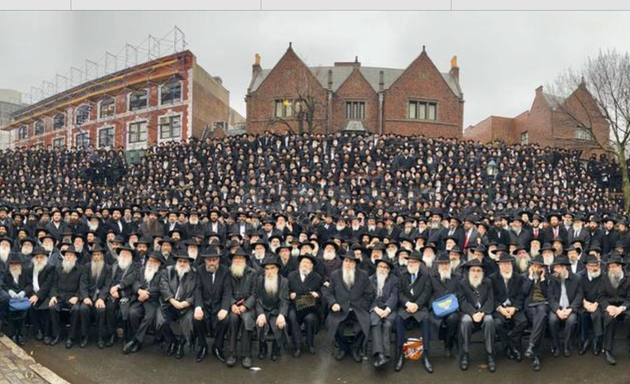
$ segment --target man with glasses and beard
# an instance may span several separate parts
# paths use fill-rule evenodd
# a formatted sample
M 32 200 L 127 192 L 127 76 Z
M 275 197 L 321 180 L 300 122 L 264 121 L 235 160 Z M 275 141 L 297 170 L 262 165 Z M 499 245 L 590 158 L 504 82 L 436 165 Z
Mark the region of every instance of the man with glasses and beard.
M 437 300 L 448 294 L 457 294 L 459 282 L 461 275 L 452 266 L 452 261 L 446 252 L 440 252 L 436 260 L 437 269 L 430 275 L 430 302 Z M 445 332 L 444 343 L 446 356 L 451 358 L 453 347 L 457 340 L 458 327 L 460 319 L 458 311 L 456 311 L 443 318 L 438 318 L 430 307 L 430 318 L 434 329 L 441 330 L 445 325 Z
M 123 324 L 127 322 L 129 316 L 130 302 L 134 295 L 133 286 L 139 272 L 138 264 L 133 262 L 133 251 L 127 244 L 117 248 L 118 255 L 117 259 L 112 268 L 112 280 L 110 290 L 109 288 L 110 298 L 116 307 L 118 307 L 121 319 Z M 106 343 L 107 347 L 112 346 L 116 338 L 114 333 Z M 127 331 L 125 334 L 125 342 L 129 342 L 130 335 Z
M 66 343 L 66 348 L 71 349 L 78 332 L 80 300 L 80 281 L 85 267 L 77 262 L 77 253 L 73 246 L 69 246 L 63 253 L 63 260 L 61 264 L 56 267 L 54 283 L 51 290 L 49 303 L 53 338 L 50 345 L 54 346 L 60 341 L 61 335 L 60 312 L 65 309 L 70 309 L 70 314 L 71 324 Z
M 7 292 L 10 299 L 25 299 L 32 294 L 32 281 L 29 273 L 23 271 L 23 258 L 17 253 L 11 253 L 7 261 L 8 269 L 4 281 L 0 282 L 3 292 Z M 21 346 L 25 345 L 26 341 L 23 334 L 23 325 L 27 314 L 26 310 L 22 310 L 20 314 L 13 313 L 11 322 L 13 330 L 13 334 L 11 338 L 14 342 Z
M 138 352 L 142 347 L 145 335 L 150 326 L 154 324 L 160 303 L 160 286 L 162 279 L 161 269 L 165 264 L 165 260 L 162 254 L 156 251 L 148 253 L 144 267 L 136 274 L 136 279 L 133 283 L 132 291 L 136 292 L 130 305 L 129 314 L 128 328 L 130 335 L 130 340 L 123 347 L 122 352 L 125 354 Z
M 49 327 L 49 310 L 48 312 L 49 294 L 54 281 L 55 268 L 48 264 L 47 252 L 41 247 L 35 247 L 32 254 L 32 265 L 28 273 L 32 276 L 33 294 L 28 298 L 31 305 L 30 318 L 31 326 L 37 341 L 44 340 L 44 344 L 50 344 L 51 338 L 48 333 L 44 339 L 44 333 Z
M 523 332 L 527 326 L 527 319 L 523 311 L 524 297 L 523 287 L 524 281 L 524 276 L 514 272 L 514 258 L 505 252 L 500 252 L 498 259 L 499 272 L 490 276 L 493 286 L 496 310 L 493 314 L 496 330 L 498 335 L 505 345 L 506 356 L 511 360 L 515 360 L 519 363 L 522 359 L 522 343 L 521 341 Z
M 326 302 L 330 310 L 326 321 L 329 337 L 336 340 L 339 348 L 335 356 L 335 360 L 342 360 L 348 352 L 358 364 L 362 361 L 361 352 L 364 340 L 370 329 L 370 319 L 369 310 L 373 297 L 373 293 L 367 273 L 356 265 L 361 261 L 352 254 L 342 255 L 343 260 L 341 268 L 332 273 L 329 287 L 324 293 L 326 297 Z M 342 333 L 342 328 L 349 328 L 353 330 L 354 336 L 352 341 L 347 340 Z
M 160 285 L 161 300 L 165 303 L 162 308 L 165 322 L 163 330 L 166 342 L 169 346 L 167 350 L 167 356 L 175 355 L 178 360 L 183 357 L 185 344 L 190 344 L 192 337 L 192 325 L 193 311 L 191 310 L 194 303 L 194 299 L 196 282 L 196 272 L 193 266 L 194 260 L 187 254 L 174 255 L 176 265 L 173 267 L 168 267 L 162 272 L 163 276 Z
M 626 264 L 621 254 L 614 252 L 609 256 L 607 263 L 608 271 L 602 282 L 602 286 L 599 292 L 598 301 L 603 313 L 604 339 L 604 350 L 607 364 L 616 365 L 616 360 L 613 354 L 615 332 L 618 324 L 626 324 L 630 316 L 629 310 L 630 306 L 630 282 L 623 268 Z
M 290 272 L 288 278 L 290 295 L 289 322 L 294 347 L 293 356 L 297 358 L 301 355 L 301 330 L 300 326 L 303 325 L 306 332 L 306 346 L 310 354 L 315 354 L 314 338 L 319 324 L 320 306 L 322 293 L 321 292 L 323 281 L 321 276 L 313 270 L 317 261 L 315 257 L 309 254 L 298 256 L 298 269 Z
M 216 248 L 211 249 L 204 253 L 199 256 L 204 261 L 204 265 L 197 268 L 197 279 L 195 295 L 195 308 L 193 316 L 194 329 L 199 340 L 200 347 L 195 361 L 200 362 L 207 356 L 208 348 L 206 340 L 209 328 L 215 339 L 211 350 L 220 362 L 225 362 L 224 351 L 224 340 L 228 327 L 228 317 L 230 306 L 231 288 L 229 282 L 229 269 L 220 263 L 221 256 Z
M 397 313 L 398 295 L 398 279 L 392 272 L 394 265 L 388 260 L 376 260 L 376 273 L 369 277 L 373 292 L 375 292 L 374 299 L 370 307 L 370 323 L 372 335 L 373 347 L 372 351 L 374 358 L 373 366 L 377 369 L 383 368 L 389 361 L 391 354 L 391 332 L 394 325 Z
M 516 249 L 512 254 L 514 256 L 514 260 L 517 274 L 523 274 L 527 272 L 530 264 L 531 258 L 530 254 L 528 253 L 526 249 L 521 247 Z M 549 244 L 545 244 L 543 250 L 551 251 L 551 257 L 553 260 L 553 249 Z
M 280 349 L 284 341 L 286 330 L 289 302 L 289 294 L 288 281 L 278 273 L 281 265 L 276 256 L 267 256 L 261 264 L 263 268 L 263 274 L 259 275 L 259 279 L 257 284 L 256 303 L 256 310 L 257 318 L 256 323 L 258 330 L 259 350 L 258 357 L 261 361 L 266 357 L 268 348 L 266 339 L 269 331 L 273 332 L 274 339 L 272 344 L 271 357 L 271 361 L 276 361 L 280 355 Z
M 550 331 L 553 343 L 552 350 L 552 354 L 557 358 L 560 354 L 560 323 L 564 323 L 564 330 L 563 334 L 564 344 L 563 353 L 565 357 L 570 357 L 570 351 L 571 339 L 577 328 L 577 312 L 581 305 L 583 297 L 583 290 L 580 277 L 576 275 L 570 270 L 571 262 L 567 257 L 562 256 L 557 258 L 552 265 L 554 272 L 549 282 L 549 305 L 550 309 L 549 322 Z
M 536 256 L 532 261 L 528 271 L 527 277 L 523 286 L 525 297 L 524 307 L 527 318 L 532 325 L 532 330 L 529 341 L 528 347 L 525 352 L 524 356 L 533 360 L 532 367 L 534 371 L 539 371 L 541 367 L 540 355 L 540 351 L 542 340 L 548 320 L 549 308 L 549 296 L 548 289 L 547 268 L 541 256 Z
M 231 294 L 230 301 L 229 328 L 229 335 L 230 351 L 226 361 L 227 367 L 233 367 L 236 363 L 236 350 L 237 340 L 242 324 L 243 328 L 241 342 L 241 363 L 244 368 L 248 369 L 252 367 L 251 350 L 252 335 L 255 325 L 255 314 L 257 274 L 253 268 L 247 266 L 247 260 L 250 255 L 241 248 L 239 248 L 229 255 L 231 259 L 229 282 Z
M 98 338 L 97 345 L 100 350 L 104 347 L 104 337 L 110 337 L 113 332 L 114 306 L 111 301 L 107 300 L 111 283 L 112 275 L 112 267 L 106 264 L 104 250 L 100 245 L 96 245 L 91 252 L 91 261 L 86 266 L 80 282 L 80 294 L 82 301 L 81 305 L 79 309 L 81 325 L 81 334 L 80 347 L 83 348 L 87 345 L 88 339 L 88 332 L 91 321 L 91 314 L 94 313 L 96 319 L 98 331 Z
M 590 346 L 589 333 L 592 328 L 593 333 L 593 355 L 598 356 L 601 351 L 602 347 L 603 328 L 602 321 L 602 311 L 597 300 L 600 289 L 603 281 L 601 263 L 598 257 L 593 254 L 589 254 L 585 261 L 586 268 L 579 273 L 582 283 L 584 296 L 579 310 L 581 335 L 580 344 L 579 355 L 585 354 Z

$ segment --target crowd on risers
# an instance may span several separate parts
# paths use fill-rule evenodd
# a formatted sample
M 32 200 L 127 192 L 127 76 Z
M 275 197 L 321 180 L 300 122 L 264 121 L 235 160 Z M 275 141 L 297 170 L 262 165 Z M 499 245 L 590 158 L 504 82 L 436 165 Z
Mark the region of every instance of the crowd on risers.
M 91 337 L 99 349 L 118 344 L 126 354 L 141 351 L 148 333 L 172 355 L 181 359 L 193 347 L 200 362 L 210 353 L 228 365 L 251 367 L 255 340 L 259 359 L 277 360 L 284 349 L 297 358 L 303 353 L 316 353 L 315 334 L 324 329 L 339 361 L 349 355 L 358 363 L 366 353 L 376 369 L 383 369 L 391 362 L 397 372 L 404 366 L 410 332 L 423 338 L 422 366 L 432 373 L 432 339 L 443 340 L 447 358 L 457 351 L 461 370 L 469 369 L 472 332 L 482 330 L 488 370 L 494 373 L 499 352 L 515 362 L 529 357 L 534 370 L 540 370 L 543 350 L 550 346 L 552 356 L 570 356 L 576 343 L 579 353 L 603 354 L 608 364 L 616 364 L 614 346 L 617 327 L 628 333 L 630 285 L 626 263 L 630 249 L 629 225 L 619 197 L 620 177 L 616 163 L 602 155 L 582 162 L 579 152 L 533 146 L 484 145 L 453 140 L 389 135 L 278 136 L 262 135 L 150 146 L 139 164 L 127 164 L 123 151 L 86 149 L 18 149 L 3 152 L 0 161 L 0 326 L 21 346 L 31 339 L 55 346 L 64 338 L 64 322 L 70 322 L 64 345 L 86 347 Z M 546 331 L 551 335 L 551 346 L 544 343 Z

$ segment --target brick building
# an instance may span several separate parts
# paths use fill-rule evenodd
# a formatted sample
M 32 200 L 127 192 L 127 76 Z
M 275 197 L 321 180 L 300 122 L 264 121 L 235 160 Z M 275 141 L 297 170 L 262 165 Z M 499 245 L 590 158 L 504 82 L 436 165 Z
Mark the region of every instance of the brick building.
M 424 48 L 420 55 L 405 69 L 365 67 L 356 58 L 354 62 L 336 62 L 333 66 L 309 67 L 295 53 L 290 44 L 288 49 L 272 69 L 262 69 L 258 53 L 252 69 L 252 78 L 246 94 L 247 114 L 247 132 L 260 133 L 266 130 L 279 131 L 307 132 L 312 128 L 313 132 L 331 133 L 345 130 L 378 133 L 422 134 L 437 137 L 462 137 L 464 100 L 459 83 L 459 69 L 455 56 L 451 62 L 451 70 L 442 74 L 430 59 Z
M 231 116 L 237 115 L 229 106 L 229 91 L 223 86 L 221 78 L 211 76 L 197 63 L 196 58 L 190 51 L 186 50 L 131 67 L 74 87 L 15 112 L 11 123 L 1 129 L 11 132 L 11 145 L 16 146 L 68 146 L 123 147 L 128 150 L 141 150 L 156 142 L 185 140 L 191 137 L 202 137 L 203 131 L 219 124 L 228 124 Z
M 585 155 L 598 151 L 599 147 L 596 140 L 602 143 L 608 142 L 610 133 L 609 126 L 597 111 L 594 100 L 584 84 L 580 84 L 576 90 L 570 95 L 566 99 L 543 92 L 542 85 L 536 89 L 534 100 L 530 109 L 513 118 L 491 116 L 475 125 L 467 127 L 464 131 L 464 139 L 479 141 L 486 143 L 495 140 L 501 140 L 508 143 L 535 144 L 542 146 L 583 149 Z

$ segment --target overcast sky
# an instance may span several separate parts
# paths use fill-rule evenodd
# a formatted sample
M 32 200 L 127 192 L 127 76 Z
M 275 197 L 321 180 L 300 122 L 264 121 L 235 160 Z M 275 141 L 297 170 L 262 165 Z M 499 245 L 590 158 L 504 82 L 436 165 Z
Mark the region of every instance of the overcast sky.
M 271 68 L 286 50 L 289 42 L 308 65 L 332 65 L 336 61 L 352 61 L 356 55 L 364 66 L 405 68 L 420 54 L 423 45 L 440 71 L 448 72 L 452 55 L 457 55 L 460 68 L 460 81 L 465 97 L 465 127 L 478 122 L 490 115 L 514 116 L 530 108 L 537 86 L 552 83 L 559 74 L 570 67 L 579 68 L 588 55 L 596 55 L 599 49 L 616 48 L 622 51 L 630 51 L 630 14 L 625 12 L 293 12 L 0 12 L 0 87 L 29 93 L 32 86 L 41 87 L 42 80 L 54 82 L 56 73 L 68 74 L 71 66 L 85 68 L 85 59 L 97 61 L 107 52 L 118 52 L 126 43 L 139 44 L 150 34 L 156 36 L 164 35 L 176 25 L 185 32 L 188 45 L 200 63 L 212 76 L 220 76 L 230 93 L 230 105 L 245 116 L 244 98 L 249 81 L 255 53 L 261 53 L 263 68 Z

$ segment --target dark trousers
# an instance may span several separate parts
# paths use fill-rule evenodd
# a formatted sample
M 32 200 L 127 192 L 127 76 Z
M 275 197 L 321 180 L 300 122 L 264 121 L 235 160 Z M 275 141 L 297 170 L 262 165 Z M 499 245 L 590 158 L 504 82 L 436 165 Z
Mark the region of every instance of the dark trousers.
M 527 317 L 529 321 L 532 325 L 532 330 L 529 343 L 533 348 L 536 355 L 540 356 L 540 350 L 542 339 L 544 335 L 545 330 L 547 323 L 549 308 L 547 304 L 541 304 L 536 306 L 531 307 L 527 307 L 525 311 Z
M 577 320 L 578 318 L 576 313 L 572 312 L 566 320 L 562 320 L 554 313 L 549 313 L 549 324 L 551 336 L 552 336 L 553 348 L 560 348 L 560 327 L 564 322 L 564 328 L 562 333 L 565 349 L 569 346 L 572 338 L 577 328 Z
M 584 342 L 588 340 L 589 333 L 592 329 L 595 340 L 596 339 L 600 339 L 603 335 L 602 313 L 599 307 L 594 312 L 590 313 L 583 309 L 580 314 L 580 318 L 581 340 Z
M 50 336 L 51 331 L 50 328 L 50 312 L 48 308 L 42 309 L 31 308 L 29 312 L 29 316 L 31 327 L 32 332 L 41 331 L 43 335 Z
M 469 353 L 469 349 L 470 339 L 473 333 L 479 330 L 483 330 L 484 334 L 484 341 L 487 354 L 493 354 L 494 349 L 495 331 L 495 323 L 491 315 L 486 314 L 480 322 L 475 323 L 469 314 L 463 314 L 461 318 L 460 327 L 460 335 L 461 339 L 462 353 L 467 354 Z
M 142 343 L 147 332 L 150 327 L 154 323 L 159 305 L 159 303 L 147 301 L 143 302 L 138 301 L 134 301 L 130 306 L 128 320 L 128 327 L 130 334 L 130 339 L 134 339 L 141 343 Z
M 212 316 L 216 316 L 216 314 L 213 315 L 211 310 L 203 309 L 204 315 L 203 320 L 193 320 L 194 329 L 201 347 L 207 346 L 206 340 L 208 333 L 208 329 L 210 329 L 210 333 L 214 333 L 215 339 L 213 345 L 223 352 L 225 335 L 227 332 L 229 324 L 229 317 L 224 318 L 221 322 L 220 320 L 211 318 Z
M 50 308 L 50 316 L 51 320 L 52 336 L 55 337 L 61 333 L 60 317 L 60 313 L 62 310 L 69 309 L 70 313 L 70 330 L 68 334 L 68 338 L 72 339 L 76 338 L 78 332 L 79 320 L 79 309 L 81 304 L 78 302 L 74 305 L 72 305 L 67 302 L 58 302 L 54 308 Z
M 9 310 L 10 297 L 8 293 L 3 290 L 0 290 L 0 326 L 2 323 L 7 317 Z
M 371 326 L 372 339 L 373 345 L 373 354 L 383 353 L 388 359 L 391 355 L 391 333 L 393 326 L 392 321 L 385 319 L 381 319 L 377 325 Z
M 622 313 L 617 316 L 613 318 L 605 311 L 603 316 L 604 332 L 604 349 L 613 352 L 615 334 L 617 326 L 619 323 L 627 325 L 630 319 L 630 317 L 627 312 Z
M 229 323 L 228 327 L 229 331 L 229 341 L 230 353 L 235 356 L 236 354 L 236 349 L 238 338 L 239 331 L 241 330 L 241 326 L 243 322 L 240 316 L 230 312 L 228 321 Z M 252 343 L 252 331 L 246 330 L 244 326 L 242 331 L 241 346 L 241 358 L 247 357 L 251 357 L 252 353 L 251 351 Z
M 521 343 L 522 335 L 528 324 L 527 319 L 524 313 L 518 310 L 512 317 L 511 319 L 506 319 L 501 313 L 497 312 L 494 313 L 494 319 L 496 331 L 505 346 L 509 348 L 514 348 L 520 351 L 522 347 Z
M 415 325 L 420 325 L 422 338 L 423 338 L 423 353 L 427 353 L 430 349 L 431 333 L 430 329 L 431 327 L 429 316 L 425 316 L 419 324 L 415 318 L 411 317 L 404 319 L 399 316 L 396 320 L 396 348 L 401 350 L 405 342 L 405 335 L 406 327 L 408 323 L 412 323 Z
M 460 317 L 458 311 L 452 313 L 444 318 L 438 318 L 432 311 L 430 315 L 431 317 L 431 322 L 438 325 L 438 332 L 440 332 L 440 328 L 445 327 L 444 343 L 446 348 L 452 348 L 457 340 L 459 328 Z
M 301 344 L 301 324 L 304 324 L 306 335 L 306 344 L 307 348 L 314 347 L 314 338 L 317 330 L 318 318 L 315 313 L 309 313 L 304 316 L 299 316 L 297 312 L 294 308 L 291 308 L 288 313 L 290 330 L 294 348 L 299 348 Z
M 345 320 L 340 323 L 335 334 L 335 340 L 336 340 L 340 350 L 344 350 L 348 353 L 352 353 L 353 350 L 361 352 L 365 340 L 365 336 L 356 317 L 356 313 L 351 311 Z M 355 336 L 350 340 L 343 335 L 343 329 L 353 329 Z

